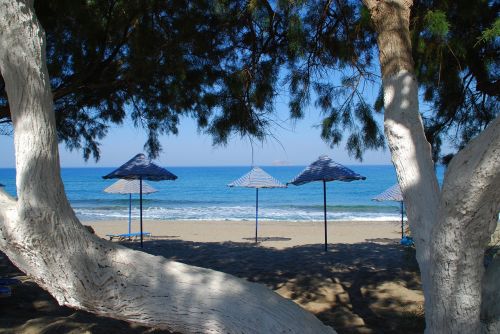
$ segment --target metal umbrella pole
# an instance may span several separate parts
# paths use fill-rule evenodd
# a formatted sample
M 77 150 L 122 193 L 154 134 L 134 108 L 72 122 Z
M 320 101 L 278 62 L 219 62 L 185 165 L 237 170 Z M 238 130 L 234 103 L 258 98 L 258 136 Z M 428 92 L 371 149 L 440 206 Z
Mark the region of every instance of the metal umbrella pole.
M 339 181 L 348 182 L 356 180 L 363 180 L 367 178 L 356 173 L 348 168 L 332 161 L 327 155 L 323 155 L 303 170 L 303 171 L 287 184 L 292 184 L 299 186 L 310 182 L 323 181 L 324 203 L 325 247 L 324 246 L 325 253 L 327 250 L 327 229 L 326 186 L 326 182 L 338 180 Z
M 166 180 L 173 180 L 177 179 L 177 176 L 150 161 L 144 154 L 138 154 L 115 170 L 107 175 L 103 176 L 104 179 L 109 179 L 118 178 L 120 179 L 139 180 L 140 206 L 140 235 L 141 247 L 143 247 L 143 227 L 142 206 L 143 184 L 143 180 L 157 181 Z
M 275 179 L 260 168 L 255 166 L 251 170 L 251 171 L 239 178 L 226 185 L 232 187 L 238 187 L 255 188 L 256 190 L 255 231 L 255 243 L 259 242 L 258 241 L 258 220 L 259 192 L 259 188 L 286 188 L 286 186 Z
M 259 242 L 258 241 L 258 190 L 260 189 L 256 188 L 256 219 L 255 236 L 255 243 Z
M 404 203 L 403 201 L 400 202 L 401 210 L 401 238 L 404 238 L 404 222 L 403 217 L 404 213 L 403 209 Z
M 129 197 L 129 209 L 128 226 L 128 233 L 130 236 L 131 232 L 131 205 L 132 195 L 130 192 Z
M 131 240 L 132 229 L 131 224 L 132 220 L 131 216 L 132 206 L 132 194 L 139 194 L 141 190 L 143 195 L 153 193 L 158 191 L 152 187 L 147 183 L 143 181 L 142 184 L 142 188 L 140 186 L 140 179 L 133 179 L 129 180 L 125 179 L 121 179 L 116 182 L 110 186 L 103 190 L 107 193 L 118 194 L 126 194 L 129 196 L 128 217 L 128 236 Z
M 142 207 L 142 175 L 139 180 L 140 180 L 140 243 L 142 249 L 143 247 L 143 224 Z
M 326 182 L 327 181 L 323 180 L 324 199 L 324 223 L 325 239 L 325 243 L 324 247 L 325 253 L 327 250 L 327 218 L 326 199 Z

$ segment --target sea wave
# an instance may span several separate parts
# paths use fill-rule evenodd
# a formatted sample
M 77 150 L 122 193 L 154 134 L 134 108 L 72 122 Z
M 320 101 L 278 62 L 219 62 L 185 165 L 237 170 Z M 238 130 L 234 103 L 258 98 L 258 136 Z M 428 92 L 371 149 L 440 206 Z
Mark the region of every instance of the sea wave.
M 247 206 L 201 206 L 167 207 L 154 206 L 144 208 L 143 213 L 144 219 L 161 220 L 251 220 L 255 219 L 255 207 Z M 264 208 L 259 209 L 259 219 L 263 220 L 286 221 L 319 221 L 323 220 L 323 210 L 317 210 L 314 206 L 312 207 L 300 207 L 286 208 L 282 207 Z M 392 210 L 358 210 L 352 208 L 354 207 L 344 207 L 344 209 L 337 207 L 332 207 L 335 209 L 327 212 L 329 220 L 358 220 L 396 221 L 400 219 L 400 214 Z M 83 220 L 97 220 L 124 219 L 128 218 L 128 208 L 112 206 L 112 207 L 75 208 L 76 214 Z M 139 210 L 135 207 L 132 211 L 133 220 L 139 218 Z
M 119 206 L 123 207 L 126 205 L 128 209 L 129 201 L 129 196 L 121 198 L 114 198 L 112 199 L 99 197 L 94 198 L 76 199 L 71 199 L 70 201 L 74 206 L 79 207 L 85 207 L 96 206 L 97 202 L 99 206 L 106 207 Z M 221 202 L 210 200 L 203 201 L 198 199 L 194 200 L 179 200 L 165 199 L 151 198 L 143 197 L 143 205 L 175 206 L 176 205 L 200 205 L 219 204 L 223 202 Z M 132 205 L 137 206 L 139 202 L 139 195 L 134 195 L 132 198 Z
M 400 208 L 396 205 L 327 205 L 326 207 L 328 211 L 339 212 L 354 212 L 359 213 L 364 212 L 371 213 L 376 212 L 380 213 L 384 212 L 389 213 L 394 213 L 399 212 Z M 323 212 L 324 208 L 323 205 L 286 205 L 282 208 L 287 208 L 291 210 L 319 211 Z

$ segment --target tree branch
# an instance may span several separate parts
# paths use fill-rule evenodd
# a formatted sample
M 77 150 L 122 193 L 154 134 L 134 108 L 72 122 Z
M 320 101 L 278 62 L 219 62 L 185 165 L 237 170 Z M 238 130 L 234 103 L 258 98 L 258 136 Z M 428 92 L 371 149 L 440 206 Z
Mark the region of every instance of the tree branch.
M 435 284 L 431 287 L 430 293 L 426 295 L 426 312 L 429 311 L 430 316 L 426 321 L 431 328 L 442 328 L 444 332 L 456 332 L 479 333 L 481 325 L 479 319 L 482 306 L 481 295 L 484 288 L 484 254 L 486 246 L 497 225 L 500 206 L 500 117 L 497 117 L 488 127 L 453 158 L 446 173 L 440 198 L 437 223 L 432 230 L 432 242 L 429 249 L 433 255 L 432 272 L 435 282 L 447 282 L 445 287 Z M 451 321 L 445 313 L 439 312 L 441 301 L 446 301 L 446 308 L 457 317 Z M 498 285 L 498 279 L 493 286 Z M 463 298 L 466 291 L 467 298 Z
M 493 222 L 496 223 L 500 206 L 500 115 L 481 133 L 475 138 L 451 160 L 443 183 L 442 198 L 443 205 L 461 211 L 454 213 L 458 216 L 470 215 L 478 218 L 479 212 L 495 218 Z M 489 219 L 476 219 L 474 223 L 463 227 L 470 233 L 480 232 L 493 223 Z M 492 234 L 495 226 L 489 226 Z M 474 212 L 468 212 L 464 210 L 471 210 Z

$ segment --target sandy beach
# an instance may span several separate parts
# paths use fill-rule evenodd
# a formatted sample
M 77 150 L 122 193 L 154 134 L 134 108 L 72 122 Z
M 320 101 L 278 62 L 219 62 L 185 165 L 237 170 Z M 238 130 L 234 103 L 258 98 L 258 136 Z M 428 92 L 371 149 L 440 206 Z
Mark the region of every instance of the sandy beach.
M 295 302 L 316 315 L 320 320 L 336 329 L 338 333 L 421 333 L 424 327 L 423 314 L 423 298 L 418 270 L 413 249 L 399 245 L 400 227 L 399 222 L 358 221 L 328 222 L 329 252 L 323 252 L 324 231 L 322 222 L 298 222 L 262 221 L 259 225 L 259 236 L 264 240 L 254 245 L 255 221 L 146 221 L 144 223 L 144 231 L 153 233 L 152 239 L 145 239 L 143 251 L 193 265 L 210 268 L 228 273 L 250 281 L 262 284 Z M 1 258 L 0 272 L 2 276 L 17 276 L 23 281 L 22 285 L 14 288 L 12 297 L 0 299 L 0 333 L 167 333 L 58 306 L 52 298 L 9 264 L 7 258 Z M 83 223 L 93 227 L 97 235 L 106 238 L 106 234 L 125 233 L 128 229 L 126 221 L 97 221 Z M 125 246 L 140 250 L 139 242 L 120 242 Z M 134 220 L 132 232 L 138 231 L 138 223 Z
M 153 239 L 163 239 L 180 240 L 196 242 L 223 242 L 254 243 L 255 231 L 255 221 L 204 221 L 199 220 L 181 221 L 153 220 L 143 220 L 143 231 L 152 233 Z M 324 243 L 324 222 L 320 221 L 309 222 L 305 221 L 259 221 L 258 229 L 259 245 L 265 247 L 270 247 L 278 249 L 283 249 L 297 246 Z M 328 243 L 334 244 L 345 243 L 349 244 L 375 241 L 396 242 L 401 235 L 400 222 L 374 221 L 329 221 L 327 230 Z M 104 238 L 109 234 L 127 233 L 128 225 L 127 221 L 102 221 L 84 222 L 84 224 L 92 226 L 96 234 Z M 139 232 L 139 222 L 135 219 L 132 223 L 132 232 Z

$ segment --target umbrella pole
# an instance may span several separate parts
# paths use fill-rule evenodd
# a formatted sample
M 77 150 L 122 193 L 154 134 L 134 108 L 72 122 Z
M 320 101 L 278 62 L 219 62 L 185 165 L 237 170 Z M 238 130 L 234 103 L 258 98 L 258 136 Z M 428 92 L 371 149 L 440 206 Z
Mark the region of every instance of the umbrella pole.
M 324 199 L 324 226 L 325 236 L 324 234 L 325 239 L 325 243 L 324 247 L 325 253 L 327 250 L 327 220 L 326 201 L 326 182 L 327 181 L 323 180 Z
M 404 202 L 402 201 L 400 202 L 401 210 L 401 238 L 404 238 L 404 228 L 403 213 L 404 215 L 403 211 L 403 208 Z
M 258 188 L 256 188 L 256 218 L 255 235 L 255 243 L 257 243 L 258 233 Z
M 142 208 L 142 175 L 139 180 L 140 180 L 140 243 L 142 249 L 143 247 L 143 225 Z
M 131 232 L 131 203 L 132 195 L 130 192 L 129 197 L 129 209 L 128 226 L 128 233 L 130 236 Z

